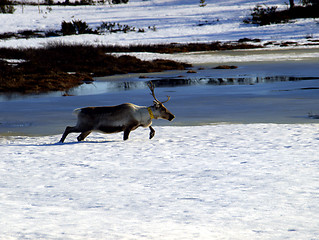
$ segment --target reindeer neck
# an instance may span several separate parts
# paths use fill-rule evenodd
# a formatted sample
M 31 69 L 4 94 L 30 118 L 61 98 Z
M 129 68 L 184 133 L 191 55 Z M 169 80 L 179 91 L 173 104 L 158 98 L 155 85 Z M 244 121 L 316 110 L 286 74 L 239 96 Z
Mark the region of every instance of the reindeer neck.
M 154 119 L 155 119 L 153 112 L 152 107 L 147 107 L 148 112 L 150 116 L 151 120 Z

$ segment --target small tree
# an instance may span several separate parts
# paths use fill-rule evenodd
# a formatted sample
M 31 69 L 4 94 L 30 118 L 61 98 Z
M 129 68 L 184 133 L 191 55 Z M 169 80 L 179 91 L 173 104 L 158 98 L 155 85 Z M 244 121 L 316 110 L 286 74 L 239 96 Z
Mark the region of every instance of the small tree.
M 290 8 L 291 10 L 294 6 L 294 0 L 289 0 Z
M 301 0 L 302 5 L 306 6 L 313 5 L 311 6 L 318 5 L 319 5 L 319 0 Z
M 207 4 L 205 0 L 200 0 L 200 5 L 198 6 L 202 7 L 205 7 Z
M 64 36 L 67 35 L 81 34 L 90 33 L 94 33 L 94 31 L 90 28 L 89 27 L 85 21 L 77 20 L 73 20 L 72 22 L 68 22 L 64 21 L 61 23 L 61 31 Z
M 49 5 L 53 5 L 54 3 L 54 1 L 52 0 L 45 0 L 45 4 Z
M 8 13 L 13 14 L 15 10 L 15 9 L 11 1 L 12 0 L 1 0 L 0 3 L 0 13 Z

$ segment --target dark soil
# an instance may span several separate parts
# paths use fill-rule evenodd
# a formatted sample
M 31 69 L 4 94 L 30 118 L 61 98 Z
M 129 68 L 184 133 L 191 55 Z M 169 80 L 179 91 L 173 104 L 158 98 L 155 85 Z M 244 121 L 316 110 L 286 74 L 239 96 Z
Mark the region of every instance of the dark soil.
M 52 91 L 66 91 L 71 88 L 84 83 L 92 82 L 94 77 L 118 74 L 146 72 L 157 72 L 167 70 L 182 70 L 192 66 L 191 65 L 168 60 L 143 61 L 135 57 L 129 56 L 124 56 L 116 57 L 106 53 L 106 49 L 102 47 L 85 46 L 81 45 L 71 46 L 64 45 L 62 46 L 51 46 L 39 49 L 12 49 L 4 48 L 0 49 L 0 92 L 10 92 L 33 93 Z M 13 63 L 7 59 L 19 59 L 20 61 Z

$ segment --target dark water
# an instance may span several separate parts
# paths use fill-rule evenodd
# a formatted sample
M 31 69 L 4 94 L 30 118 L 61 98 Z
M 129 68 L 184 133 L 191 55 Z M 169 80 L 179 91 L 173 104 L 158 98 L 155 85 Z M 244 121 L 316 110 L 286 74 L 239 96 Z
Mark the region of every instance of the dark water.
M 112 84 L 109 84 L 109 88 L 113 89 L 115 91 L 128 90 L 132 90 L 140 88 L 147 88 L 147 82 L 150 81 L 157 87 L 162 87 L 166 88 L 175 87 L 180 87 L 205 86 L 214 86 L 237 85 L 251 85 L 263 83 L 287 82 L 291 82 L 309 80 L 318 80 L 319 77 L 310 77 L 278 76 L 249 77 L 237 77 L 227 78 L 201 77 L 193 77 L 188 78 L 182 77 L 177 77 L 173 78 L 165 77 L 152 77 L 147 81 L 139 81 L 141 82 L 133 81 L 129 81 L 129 79 L 126 81 L 113 82 Z
M 226 122 L 231 123 L 305 123 L 318 122 L 319 120 L 308 117 L 308 113 L 319 114 L 319 64 L 315 61 L 309 62 L 291 62 L 243 64 L 238 65 L 238 69 L 230 70 L 214 70 L 209 66 L 195 66 L 196 73 L 189 74 L 184 71 L 174 71 L 156 74 L 137 74 L 100 78 L 93 84 L 81 86 L 67 93 L 75 96 L 62 97 L 62 92 L 40 95 L 27 96 L 15 95 L 1 95 L 0 100 L 0 135 L 37 134 L 43 135 L 50 134 L 59 134 L 63 132 L 66 125 L 74 125 L 76 121 L 75 117 L 71 115 L 73 109 L 78 107 L 112 105 L 128 102 L 147 106 L 152 104 L 152 98 L 147 87 L 147 81 L 152 81 L 156 87 L 155 91 L 158 99 L 165 100 L 167 95 L 171 96 L 171 100 L 165 104 L 168 109 L 177 116 L 173 123 L 162 120 L 154 120 L 154 125 L 197 125 Z M 140 78 L 140 75 L 146 76 L 148 78 Z

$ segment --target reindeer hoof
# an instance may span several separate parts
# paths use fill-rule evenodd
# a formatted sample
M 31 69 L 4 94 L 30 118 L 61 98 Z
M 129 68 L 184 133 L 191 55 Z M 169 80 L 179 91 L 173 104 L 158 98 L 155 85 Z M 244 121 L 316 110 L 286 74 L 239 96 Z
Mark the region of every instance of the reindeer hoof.
M 155 133 L 156 132 L 151 132 L 150 135 L 149 139 L 152 139 L 154 137 Z

